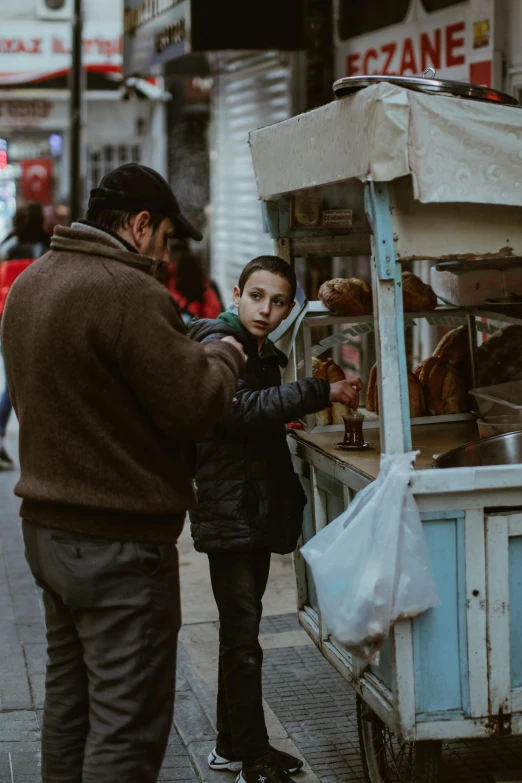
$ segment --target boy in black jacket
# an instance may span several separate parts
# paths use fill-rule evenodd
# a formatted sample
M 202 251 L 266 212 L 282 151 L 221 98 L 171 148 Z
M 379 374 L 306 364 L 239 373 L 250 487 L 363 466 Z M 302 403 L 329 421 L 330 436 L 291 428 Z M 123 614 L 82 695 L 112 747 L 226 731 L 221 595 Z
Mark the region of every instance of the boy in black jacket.
M 288 783 L 290 774 L 302 768 L 301 760 L 270 747 L 262 705 L 261 671 L 263 654 L 258 639 L 263 597 L 267 582 L 272 552 L 284 554 L 294 551 L 301 529 L 305 494 L 294 471 L 286 439 L 286 423 L 325 408 L 333 400 L 356 408 L 361 384 L 359 379 L 331 384 L 312 377 L 281 386 L 281 369 L 288 360 L 267 338 L 290 313 L 295 301 L 296 279 L 292 268 L 279 257 L 261 256 L 246 265 L 233 292 L 238 314 L 224 313 L 216 320 L 198 320 L 188 325 L 189 336 L 201 343 L 231 335 L 242 342 L 247 359 L 229 415 L 203 440 L 198 443 L 196 477 L 199 507 L 189 515 L 196 550 L 208 553 L 211 581 L 220 619 L 219 679 L 217 705 L 217 746 L 208 758 L 210 769 L 238 771 L 237 783 Z

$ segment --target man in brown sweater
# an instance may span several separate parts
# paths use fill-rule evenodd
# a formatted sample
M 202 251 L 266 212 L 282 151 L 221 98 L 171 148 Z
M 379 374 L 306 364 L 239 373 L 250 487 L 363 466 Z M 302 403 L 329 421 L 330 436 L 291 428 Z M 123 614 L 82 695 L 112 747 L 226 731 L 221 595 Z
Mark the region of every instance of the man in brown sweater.
M 91 194 L 87 220 L 56 228 L 49 251 L 18 278 L 10 291 L 2 320 L 2 338 L 10 393 L 20 424 L 20 479 L 14 491 L 22 498 L 21 512 L 27 559 L 38 585 L 43 589 L 48 641 L 48 659 L 42 741 L 43 783 L 152 783 L 157 780 L 171 727 L 174 696 L 176 643 L 180 622 L 178 561 L 176 543 L 186 511 L 196 506 L 191 481 L 192 441 L 212 429 L 230 405 L 245 361 L 241 346 L 232 338 L 200 345 L 188 339 L 175 301 L 153 276 L 166 257 L 169 237 L 201 237 L 182 214 L 168 183 L 153 170 L 129 163 L 108 174 Z

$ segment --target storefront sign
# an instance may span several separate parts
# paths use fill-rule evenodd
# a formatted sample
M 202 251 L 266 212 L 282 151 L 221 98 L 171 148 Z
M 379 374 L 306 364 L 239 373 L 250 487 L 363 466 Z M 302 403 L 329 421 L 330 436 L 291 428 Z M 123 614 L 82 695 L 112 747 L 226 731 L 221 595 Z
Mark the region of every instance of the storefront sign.
M 55 101 L 47 99 L 12 99 L 0 99 L 0 128 L 7 130 L 11 130 L 32 128 L 39 129 L 59 130 L 68 126 L 69 120 L 68 114 L 69 106 L 68 101 Z
M 488 71 L 483 62 L 491 60 L 490 21 L 483 18 L 479 23 L 471 24 L 469 3 L 462 4 L 429 14 L 423 11 L 421 6 L 413 4 L 412 8 L 416 12 L 408 17 L 408 21 L 340 42 L 337 48 L 337 62 L 338 76 L 373 75 L 379 74 L 392 75 L 419 76 L 428 68 L 434 68 L 437 78 L 470 81 L 470 64 L 479 57 L 470 55 L 472 35 L 474 48 L 483 47 L 477 54 L 480 58 L 482 65 L 480 72 L 483 78 Z
M 38 201 L 45 206 L 51 204 L 52 184 L 52 170 L 53 162 L 49 159 L 36 159 L 34 160 L 24 160 L 21 162 L 22 176 L 22 197 L 24 201 Z
M 266 0 L 262 3 L 253 3 L 240 0 L 176 0 L 125 0 L 124 17 L 124 70 L 126 75 L 160 75 L 164 63 L 191 52 L 230 50 L 290 50 L 304 48 L 304 26 L 301 0 Z
M 27 22 L 2 22 L 0 29 L 0 86 L 12 86 L 62 75 L 69 71 L 71 60 L 71 25 L 66 22 L 35 21 L 31 23 L 29 35 Z M 84 26 L 83 43 L 83 64 L 86 69 L 112 72 L 121 70 L 122 57 L 121 20 L 104 21 L 87 21 Z
M 187 0 L 167 0 L 155 2 L 151 0 L 126 0 L 124 15 L 124 74 L 161 75 L 162 64 L 190 52 L 188 38 L 190 9 Z
M 124 16 L 124 35 L 132 35 L 140 27 L 144 25 L 183 2 L 183 0 L 138 0 L 136 3 L 128 2 L 125 7 Z

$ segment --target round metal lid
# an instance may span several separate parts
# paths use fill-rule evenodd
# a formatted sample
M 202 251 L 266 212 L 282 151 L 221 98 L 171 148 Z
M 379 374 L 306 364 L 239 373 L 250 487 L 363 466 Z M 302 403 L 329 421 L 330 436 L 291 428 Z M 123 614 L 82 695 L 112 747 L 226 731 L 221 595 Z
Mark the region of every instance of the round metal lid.
M 396 85 L 430 94 L 440 94 L 512 106 L 520 106 L 517 100 L 512 96 L 490 88 L 468 83 L 446 80 L 441 80 L 432 78 L 380 75 L 366 75 L 362 76 L 346 77 L 336 81 L 333 85 L 334 94 L 338 98 L 344 97 L 377 83 L 388 82 Z

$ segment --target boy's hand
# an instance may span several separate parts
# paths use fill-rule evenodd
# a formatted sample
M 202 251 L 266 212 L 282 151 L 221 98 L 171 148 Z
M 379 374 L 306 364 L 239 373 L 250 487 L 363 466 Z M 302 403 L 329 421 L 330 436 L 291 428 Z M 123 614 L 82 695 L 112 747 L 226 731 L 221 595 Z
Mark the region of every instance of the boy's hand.
M 226 342 L 234 346 L 240 353 L 243 359 L 246 360 L 246 358 L 244 350 L 243 345 L 232 336 L 228 335 L 224 337 L 223 336 L 222 341 Z
M 353 409 L 357 408 L 359 404 L 359 392 L 362 390 L 363 386 L 361 379 L 357 377 L 351 380 L 338 381 L 331 384 L 330 389 L 330 402 L 340 402 Z

